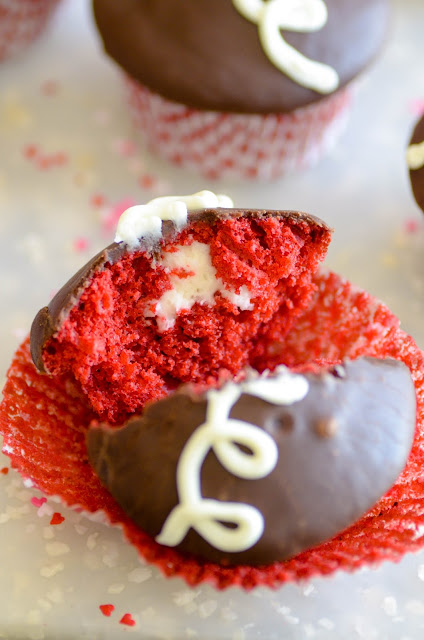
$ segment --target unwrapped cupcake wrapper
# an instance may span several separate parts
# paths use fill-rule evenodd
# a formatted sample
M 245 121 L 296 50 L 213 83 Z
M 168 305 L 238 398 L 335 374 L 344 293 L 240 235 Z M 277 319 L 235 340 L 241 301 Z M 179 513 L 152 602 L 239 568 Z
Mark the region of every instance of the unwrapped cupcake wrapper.
M 306 168 L 314 164 L 332 147 L 344 128 L 352 101 L 353 89 L 350 85 L 315 103 L 286 114 L 239 114 L 197 110 L 164 98 L 125 75 L 125 83 L 128 99 L 136 128 L 142 132 L 149 149 L 174 164 L 200 173 L 208 179 L 228 178 L 272 180 L 289 172 Z
M 53 11 L 61 0 L 0 0 L 0 61 L 11 57 L 17 54 L 23 50 L 41 35 Z

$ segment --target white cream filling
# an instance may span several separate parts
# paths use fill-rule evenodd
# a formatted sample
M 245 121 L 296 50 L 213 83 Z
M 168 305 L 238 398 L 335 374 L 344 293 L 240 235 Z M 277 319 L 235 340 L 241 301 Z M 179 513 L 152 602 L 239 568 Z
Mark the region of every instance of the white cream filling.
M 233 207 L 233 202 L 228 196 L 215 194 L 210 191 L 205 190 L 194 194 L 186 196 L 167 196 L 154 199 L 144 205 L 139 205 L 131 207 L 122 214 L 118 222 L 115 238 L 115 242 L 125 242 L 129 248 L 135 248 L 139 246 L 142 239 L 153 244 L 160 240 L 162 232 L 162 221 L 171 220 L 179 231 L 187 224 L 188 211 L 205 208 L 226 207 Z
M 424 165 L 424 141 L 417 144 L 413 144 L 408 147 L 406 154 L 406 158 L 409 169 L 414 170 L 421 169 Z
M 328 65 L 309 59 L 286 42 L 281 33 L 281 29 L 299 32 L 315 32 L 323 28 L 327 21 L 328 15 L 327 8 L 323 0 L 233 0 L 234 7 L 248 20 L 258 25 L 259 36 L 263 50 L 273 65 L 300 85 L 314 90 L 323 94 L 331 93 L 339 87 L 339 78 L 335 69 Z
M 309 383 L 304 376 L 290 373 L 284 366 L 277 370 L 277 377 L 267 378 L 263 376 L 237 385 L 230 382 L 218 390 L 212 390 L 207 393 L 207 406 L 206 421 L 195 430 L 184 447 L 177 466 L 177 487 L 179 503 L 169 514 L 156 541 L 167 546 L 176 546 L 182 541 L 191 527 L 215 548 L 228 552 L 243 551 L 253 546 L 262 536 L 264 529 L 264 519 L 262 513 L 252 505 L 203 498 L 201 492 L 201 470 L 204 461 L 211 448 L 225 469 L 237 477 L 252 480 L 267 477 L 275 467 L 278 459 L 278 449 L 274 440 L 267 432 L 252 424 L 229 417 L 232 408 L 244 392 L 258 397 L 277 405 L 287 405 L 302 400 L 309 390 Z M 251 453 L 243 452 L 237 444 L 246 446 Z M 236 528 L 227 528 L 222 522 L 232 523 Z
M 229 289 L 220 277 L 217 277 L 216 270 L 212 263 L 209 245 L 195 241 L 188 246 L 179 245 L 175 247 L 176 251 L 165 251 L 159 264 L 169 272 L 169 280 L 173 288 L 168 290 L 157 301 L 150 301 L 145 311 L 145 317 L 156 317 L 159 331 L 164 331 L 172 327 L 179 312 L 184 309 L 188 310 L 197 302 L 203 305 L 215 305 L 215 294 L 219 292 L 224 297 L 242 310 L 248 310 L 253 308 L 250 293 L 246 285 L 242 285 L 239 292 Z M 174 269 L 182 270 L 188 274 L 185 278 L 181 273 L 172 273 Z

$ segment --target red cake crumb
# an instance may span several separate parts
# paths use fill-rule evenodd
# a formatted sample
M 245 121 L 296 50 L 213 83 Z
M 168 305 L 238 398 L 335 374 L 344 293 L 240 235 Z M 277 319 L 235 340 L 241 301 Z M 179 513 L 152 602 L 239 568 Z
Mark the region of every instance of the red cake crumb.
M 0 471 L 3 475 L 7 475 L 9 471 L 9 468 L 7 467 L 3 467 Z
M 315 277 L 316 290 L 311 304 L 284 338 L 278 341 L 276 335 L 277 317 L 266 348 L 260 353 L 262 367 L 285 363 L 294 368 L 321 361 L 339 361 L 363 356 L 390 357 L 403 361 L 410 369 L 417 393 L 417 427 L 413 446 L 406 468 L 390 491 L 360 520 L 336 537 L 287 561 L 257 568 L 242 566 L 227 568 L 179 554 L 175 550 L 159 545 L 133 524 L 102 486 L 88 463 L 85 445 L 85 434 L 91 421 L 95 416 L 75 383 L 69 376 L 53 377 L 39 374 L 32 363 L 27 342 L 18 350 L 10 369 L 4 391 L 4 400 L 0 408 L 0 431 L 4 433 L 4 445 L 14 467 L 45 493 L 59 495 L 67 505 L 78 505 L 89 511 L 104 510 L 110 522 L 122 526 L 126 537 L 147 561 L 155 564 L 168 576 L 180 576 L 191 586 L 207 581 L 219 589 L 237 585 L 247 590 L 259 585 L 274 587 L 286 582 L 331 574 L 338 569 L 351 570 L 385 560 L 398 560 L 404 553 L 424 547 L 424 536 L 420 531 L 424 518 L 424 357 L 411 337 L 399 328 L 399 321 L 386 307 L 371 296 L 331 273 Z M 252 352 L 259 362 L 258 352 Z
M 96 273 L 59 331 L 45 346 L 42 357 L 45 368 L 52 376 L 72 374 L 98 416 L 112 423 L 122 422 L 129 414 L 141 410 L 146 402 L 163 396 L 180 384 L 186 382 L 209 384 L 221 374 L 235 374 L 248 363 L 250 353 L 255 352 L 255 362 L 269 346 L 269 341 L 285 334 L 297 316 L 308 303 L 315 287 L 311 282 L 311 276 L 324 256 L 330 237 L 329 231 L 300 218 L 289 223 L 280 217 L 246 218 L 218 220 L 214 226 L 203 221 L 188 225 L 175 241 L 166 245 L 166 251 L 170 253 L 196 242 L 208 245 L 216 275 L 232 290 L 239 293 L 241 285 L 248 288 L 252 302 L 252 310 L 241 310 L 220 293 L 216 293 L 214 305 L 195 303 L 191 309 L 180 310 L 173 327 L 163 331 L 158 330 L 156 319 L 144 317 L 149 302 L 157 301 L 171 287 L 169 275 L 161 265 L 152 266 L 151 256 L 142 251 L 128 253 L 116 263 Z M 265 325 L 271 322 L 272 330 L 269 336 Z

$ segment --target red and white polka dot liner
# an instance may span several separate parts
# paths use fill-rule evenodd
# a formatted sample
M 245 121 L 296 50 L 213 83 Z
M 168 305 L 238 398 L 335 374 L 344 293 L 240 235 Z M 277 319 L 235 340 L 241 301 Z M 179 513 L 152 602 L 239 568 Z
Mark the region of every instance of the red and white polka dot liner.
M 298 109 L 288 114 L 249 115 L 196 110 L 165 99 L 127 77 L 125 82 L 128 98 L 136 127 L 142 131 L 149 149 L 177 165 L 200 173 L 209 179 L 226 178 L 271 180 L 293 170 L 305 168 L 313 164 L 330 148 L 343 130 L 351 104 L 353 91 L 351 87 L 345 88 L 318 102 Z
M 40 36 L 50 16 L 60 0 L 0 0 L 0 61 L 10 57 L 20 52 Z

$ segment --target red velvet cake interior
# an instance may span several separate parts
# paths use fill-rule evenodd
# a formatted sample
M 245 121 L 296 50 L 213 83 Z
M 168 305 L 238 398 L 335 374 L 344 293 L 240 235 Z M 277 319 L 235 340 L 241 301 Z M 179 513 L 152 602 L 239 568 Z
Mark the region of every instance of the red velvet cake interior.
M 54 376 L 72 372 L 99 417 L 118 424 L 131 413 L 141 409 L 146 401 L 163 396 L 182 382 L 197 382 L 208 384 L 221 375 L 233 375 L 249 362 L 250 354 L 255 354 L 255 366 L 262 368 L 261 354 L 268 353 L 277 334 L 280 340 L 309 301 L 314 288 L 310 279 L 325 254 L 330 237 L 330 230 L 310 216 L 288 212 L 264 212 L 259 216 L 241 214 L 236 218 L 216 216 L 212 223 L 201 218 L 190 223 L 182 232 L 162 244 L 161 253 L 154 256 L 143 250 L 125 252 L 114 264 L 105 264 L 95 271 L 63 323 L 44 345 L 41 358 L 45 370 Z M 180 297 L 191 301 L 178 308 Z M 269 338 L 265 326 L 271 321 Z

